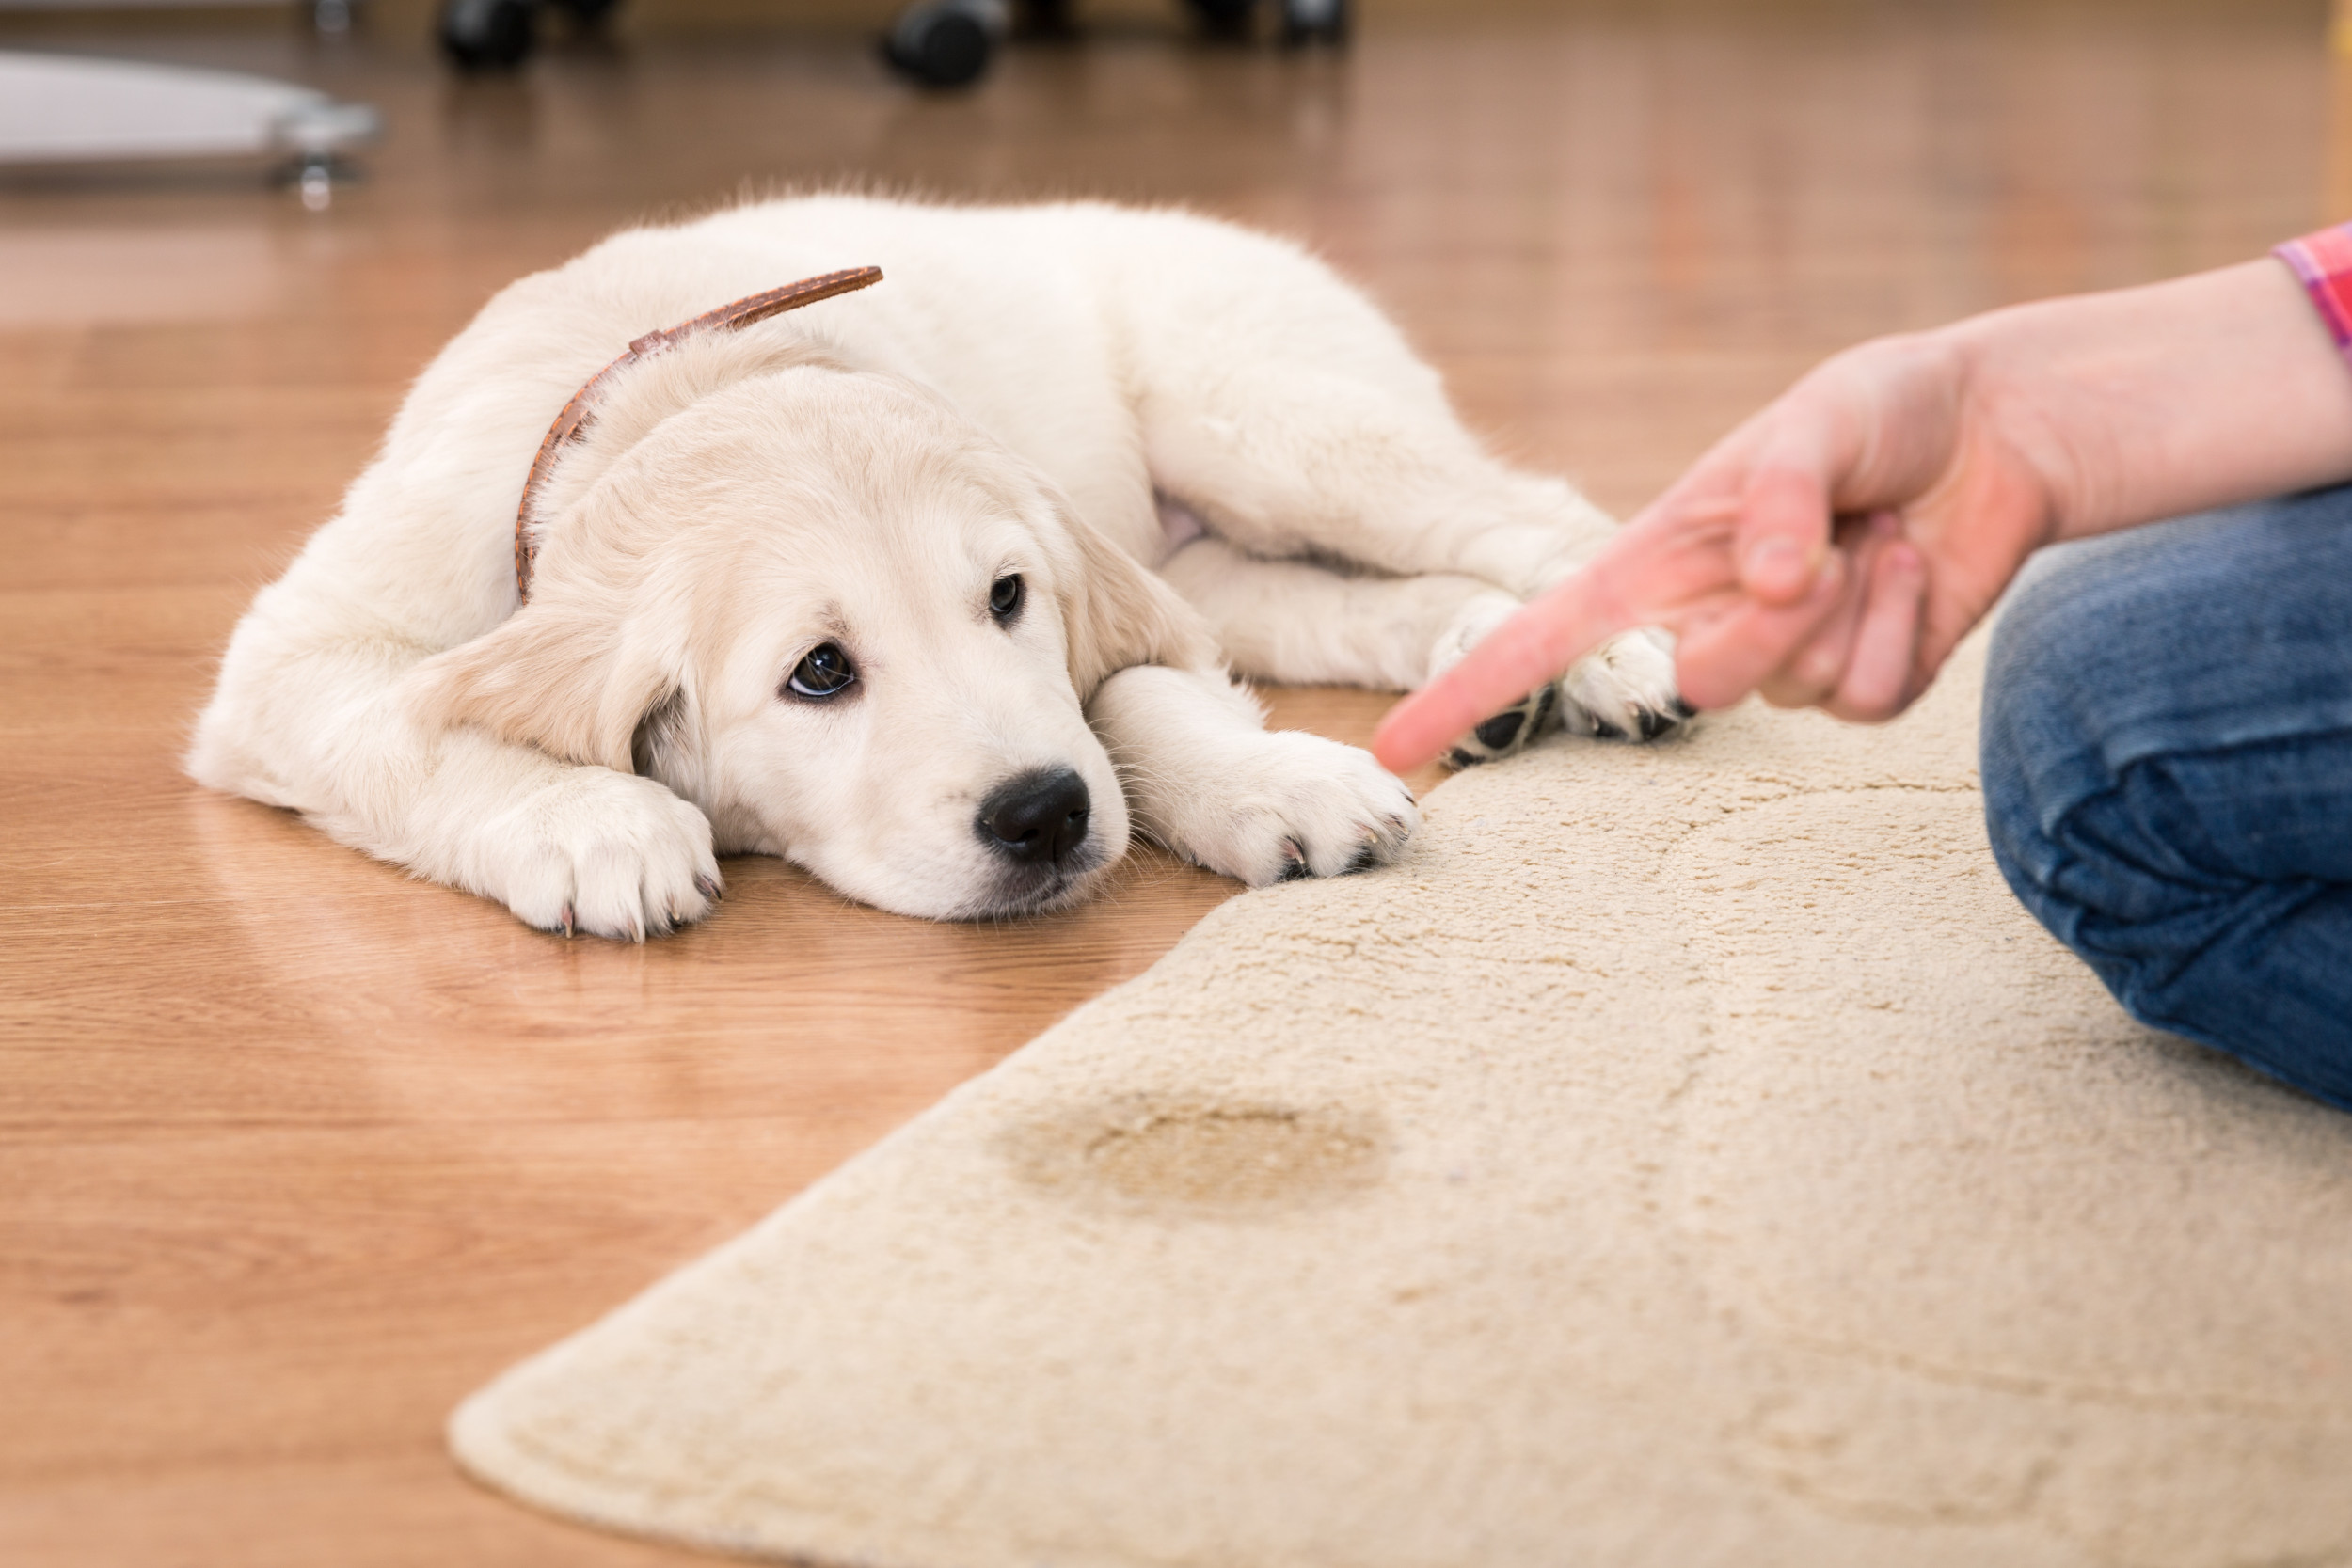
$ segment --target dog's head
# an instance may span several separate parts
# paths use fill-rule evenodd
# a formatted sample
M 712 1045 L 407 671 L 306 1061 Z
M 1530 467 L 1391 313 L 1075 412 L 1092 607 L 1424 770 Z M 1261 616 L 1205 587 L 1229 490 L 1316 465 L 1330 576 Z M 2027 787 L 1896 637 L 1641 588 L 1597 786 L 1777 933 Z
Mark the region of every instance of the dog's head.
M 708 813 L 721 848 L 781 854 L 852 896 L 898 912 L 957 919 L 1046 909 L 1082 898 L 1126 848 L 1130 825 L 1118 774 L 1082 708 L 1105 676 L 1133 663 L 1214 664 L 1216 652 L 1197 616 L 1162 582 L 1087 527 L 1045 477 L 916 386 L 807 357 L 730 376 L 722 348 L 639 368 L 549 486 L 531 600 L 493 631 L 421 665 L 411 693 L 422 711 L 445 723 L 470 723 L 562 758 L 654 776 Z

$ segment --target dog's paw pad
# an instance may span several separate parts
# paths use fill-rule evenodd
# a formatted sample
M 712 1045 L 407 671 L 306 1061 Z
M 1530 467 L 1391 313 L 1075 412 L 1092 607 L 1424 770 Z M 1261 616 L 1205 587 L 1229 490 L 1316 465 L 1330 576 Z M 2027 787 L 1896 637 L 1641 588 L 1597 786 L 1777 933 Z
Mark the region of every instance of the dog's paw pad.
M 1555 688 L 1549 683 L 1517 704 L 1486 720 L 1457 742 L 1447 754 L 1447 764 L 1457 769 L 1495 761 L 1518 752 L 1541 734 L 1555 706 Z

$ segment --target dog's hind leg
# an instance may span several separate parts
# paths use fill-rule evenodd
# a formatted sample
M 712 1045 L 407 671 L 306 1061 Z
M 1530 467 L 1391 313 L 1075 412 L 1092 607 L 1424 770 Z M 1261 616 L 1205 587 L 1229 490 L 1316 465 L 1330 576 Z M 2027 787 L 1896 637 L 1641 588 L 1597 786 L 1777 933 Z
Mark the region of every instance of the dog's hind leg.
M 1563 481 L 1517 471 L 1489 455 L 1454 412 L 1440 379 L 1374 304 L 1314 259 L 1281 242 L 1176 214 L 1122 218 L 1109 252 L 1120 359 L 1152 483 L 1199 515 L 1214 535 L 1250 558 L 1343 562 L 1393 578 L 1471 578 L 1522 600 L 1569 577 L 1613 532 L 1613 521 Z M 1556 703 L 1575 728 L 1644 737 L 1674 727 L 1681 711 L 1670 686 L 1648 679 L 1661 649 L 1655 634 L 1635 633 L 1624 648 L 1607 644 L 1556 686 Z M 1493 622 L 1486 610 L 1435 629 L 1410 681 L 1392 669 L 1383 682 L 1418 685 L 1429 666 Z
M 1425 369 L 1406 360 L 1430 385 L 1403 374 L 1363 377 L 1287 361 L 1261 360 L 1149 404 L 1146 442 L 1154 483 L 1201 517 L 1213 537 L 1183 548 L 1163 569 L 1227 631 L 1229 652 L 1284 679 L 1324 678 L 1410 689 L 1454 660 L 1522 600 L 1570 576 L 1615 526 L 1563 481 L 1518 473 L 1486 456 L 1454 417 Z M 1456 764 L 1487 760 L 1525 743 L 1555 710 L 1572 732 L 1643 740 L 1673 731 L 1689 714 L 1673 686 L 1671 647 L 1660 633 L 1632 632 L 1603 645 L 1550 688 L 1495 716 L 1455 748 Z M 1359 673 L 1308 675 L 1315 650 L 1331 651 Z M 1302 562 L 1333 562 L 1363 572 L 1353 578 Z M 1295 593 L 1299 605 L 1277 611 L 1274 602 Z
M 1411 689 L 1442 673 L 1519 606 L 1520 600 L 1476 578 L 1435 574 L 1403 578 L 1337 570 L 1308 562 L 1257 560 L 1213 537 L 1191 542 L 1163 565 L 1163 575 L 1206 617 L 1233 667 L 1249 676 L 1289 684 L 1337 684 L 1381 689 Z M 1571 674 L 1569 724 L 1580 733 L 1650 739 L 1674 721 L 1644 715 L 1677 713 L 1670 649 L 1659 639 L 1638 635 L 1613 641 L 1597 659 L 1581 662 Z M 1507 756 L 1539 735 L 1560 705 L 1561 686 L 1549 684 L 1485 721 L 1453 748 L 1448 759 L 1456 767 Z
M 1162 575 L 1207 618 L 1225 656 L 1245 675 L 1289 684 L 1333 684 L 1381 689 L 1412 689 L 1430 677 L 1431 654 L 1457 626 L 1475 624 L 1483 632 L 1519 602 L 1479 578 L 1449 574 L 1397 577 L 1335 569 L 1310 562 L 1259 559 L 1214 537 L 1192 541 L 1162 564 Z
M 1562 481 L 1515 471 L 1484 454 L 1435 388 L 1398 387 L 1295 361 L 1261 359 L 1174 394 L 1145 400 L 1146 457 L 1155 484 L 1199 514 L 1216 535 L 1261 559 L 1311 557 L 1347 562 L 1395 576 L 1441 574 L 1473 577 L 1524 598 L 1566 577 L 1613 531 L 1614 522 Z

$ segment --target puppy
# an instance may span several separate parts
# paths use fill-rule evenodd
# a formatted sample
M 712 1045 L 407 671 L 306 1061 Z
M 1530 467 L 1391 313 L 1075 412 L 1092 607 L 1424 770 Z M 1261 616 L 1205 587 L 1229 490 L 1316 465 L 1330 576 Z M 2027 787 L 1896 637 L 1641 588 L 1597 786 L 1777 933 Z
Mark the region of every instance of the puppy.
M 1438 378 L 1367 300 L 1292 245 L 1189 214 L 1082 204 L 984 210 L 833 196 L 747 206 L 679 227 L 628 231 L 501 293 L 427 369 L 342 508 L 238 625 L 187 764 L 202 784 L 297 811 L 340 841 L 504 904 L 534 927 L 638 940 L 706 915 L 722 890 L 716 853 L 782 855 L 852 897 L 908 914 L 960 920 L 1049 909 L 1085 897 L 1138 832 L 1250 885 L 1391 862 L 1419 821 L 1410 793 L 1360 751 L 1300 733 L 1271 733 L 1229 670 L 1273 680 L 1411 689 L 1452 661 L 1521 601 L 1572 571 L 1613 525 L 1562 482 L 1515 473 L 1487 457 L 1453 415 Z M 1613 643 L 1464 742 L 1457 764 L 1513 751 L 1555 716 L 1581 733 L 1652 737 L 1678 721 L 1667 645 L 1640 634 Z M 742 325 L 691 320 L 798 278 L 870 261 L 885 281 Z

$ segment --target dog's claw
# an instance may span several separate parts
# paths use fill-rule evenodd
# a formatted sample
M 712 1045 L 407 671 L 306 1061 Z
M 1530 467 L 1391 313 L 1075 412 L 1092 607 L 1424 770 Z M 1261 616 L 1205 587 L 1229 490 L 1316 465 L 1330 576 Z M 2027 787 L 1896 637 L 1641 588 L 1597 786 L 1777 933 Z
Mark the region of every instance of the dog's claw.
M 562 907 L 559 918 L 559 925 L 562 935 L 568 941 L 575 936 L 576 919 L 575 911 L 571 903 L 566 902 Z
M 1311 871 L 1306 861 L 1304 849 L 1295 840 L 1285 839 L 1282 846 L 1282 854 L 1285 864 L 1279 879 L 1283 881 L 1301 879 L 1311 876 Z
M 723 895 L 723 886 L 717 878 L 705 874 L 697 873 L 694 879 L 696 889 L 707 898 L 714 902 L 719 901 Z

